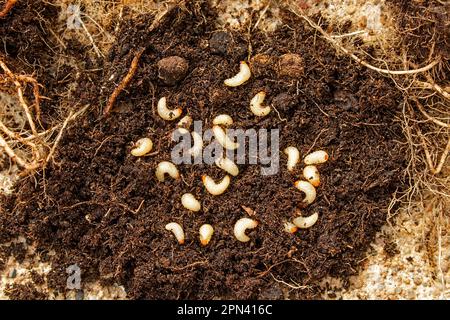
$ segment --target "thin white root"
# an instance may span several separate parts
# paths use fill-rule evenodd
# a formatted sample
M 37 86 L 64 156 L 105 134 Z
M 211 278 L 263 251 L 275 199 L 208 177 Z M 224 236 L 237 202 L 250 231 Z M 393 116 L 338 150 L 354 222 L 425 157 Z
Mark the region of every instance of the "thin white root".
M 151 151 L 153 147 L 153 143 L 151 139 L 147 138 L 141 138 L 143 139 L 139 139 L 135 144 L 135 148 L 131 150 L 131 153 L 133 156 L 140 157 L 145 155 Z
M 228 158 L 217 158 L 215 161 L 216 166 L 225 171 L 233 176 L 237 176 L 239 173 L 239 169 L 237 165 L 231 160 Z
M 284 152 L 288 157 L 287 163 L 287 167 L 288 171 L 293 171 L 295 167 L 299 161 L 300 157 L 300 153 L 298 149 L 295 147 L 290 146 L 290 147 L 285 148 Z
M 200 227 L 199 232 L 199 236 L 201 244 L 204 246 L 208 245 L 211 239 L 214 232 L 214 228 L 209 224 L 204 224 Z
M 306 180 L 311 183 L 314 187 L 318 187 L 320 184 L 320 175 L 318 170 L 316 166 L 312 165 L 307 165 L 303 170 L 303 175 Z
M 251 71 L 249 67 L 245 61 L 241 61 L 240 64 L 240 71 L 236 75 L 231 78 L 225 80 L 224 83 L 226 86 L 235 87 L 241 85 L 250 79 L 251 75 Z
M 237 240 L 238 240 L 242 242 L 248 242 L 250 239 L 245 233 L 247 229 L 252 229 L 257 227 L 258 225 L 258 221 L 248 218 L 240 218 L 236 223 L 234 227 L 234 234 Z
M 157 106 L 157 112 L 159 116 L 163 119 L 167 121 L 171 121 L 176 119 L 181 116 L 182 112 L 182 108 L 177 108 L 172 110 L 167 108 L 167 106 L 166 97 L 163 97 L 159 99 Z
M 230 115 L 224 114 L 223 114 L 216 116 L 213 120 L 213 125 L 216 125 L 229 126 L 233 124 L 233 120 Z
M 303 202 L 310 204 L 315 201 L 316 195 L 316 191 L 314 186 L 310 183 L 305 181 L 299 180 L 300 181 L 296 181 L 294 185 L 298 190 L 302 191 L 305 195 Z
M 224 193 L 229 186 L 231 181 L 230 176 L 226 175 L 221 181 L 221 182 L 217 183 L 210 177 L 207 175 L 203 175 L 202 177 L 202 181 L 206 189 L 210 194 L 215 195 L 220 195 Z
M 232 150 L 239 148 L 239 143 L 234 142 L 228 137 L 226 133 L 220 126 L 214 125 L 212 129 L 214 135 L 216 139 L 225 149 Z
M 309 228 L 312 226 L 317 222 L 318 218 L 318 213 L 315 213 L 307 217 L 301 217 L 301 216 L 294 219 L 293 218 L 293 222 L 298 228 L 305 229 Z
M 172 232 L 180 245 L 184 244 L 185 240 L 185 237 L 183 229 L 181 225 L 175 222 L 174 222 L 167 224 L 165 227 L 165 229 Z
M 271 107 L 267 106 L 263 107 L 262 104 L 264 101 L 266 94 L 264 91 L 262 91 L 258 93 L 251 99 L 250 104 L 250 108 L 253 114 L 259 117 L 263 117 L 268 115 L 271 111 Z
M 363 60 L 355 55 L 345 48 L 336 40 L 310 19 L 304 15 L 299 13 L 293 8 L 291 6 L 291 12 L 307 21 L 310 26 L 315 29 L 321 33 L 323 37 L 331 43 L 339 50 L 343 52 L 357 62 L 366 67 L 370 69 L 380 73 L 394 75 L 398 75 L 415 74 L 425 72 L 431 69 L 441 61 L 440 57 L 433 61 L 427 65 L 421 68 L 410 70 L 392 70 L 379 68 L 372 65 Z
M 201 205 L 199 201 L 190 193 L 186 193 L 182 195 L 181 200 L 183 206 L 187 209 L 195 212 L 200 211 L 201 207 Z
M 309 154 L 305 157 L 304 162 L 307 165 L 321 164 L 326 162 L 329 158 L 329 157 L 326 151 L 320 150 L 318 151 L 316 151 Z
M 178 179 L 179 177 L 179 173 L 177 167 L 172 163 L 168 161 L 163 161 L 158 164 L 155 174 L 158 181 L 163 182 L 164 182 L 166 172 L 171 177 L 174 179 Z

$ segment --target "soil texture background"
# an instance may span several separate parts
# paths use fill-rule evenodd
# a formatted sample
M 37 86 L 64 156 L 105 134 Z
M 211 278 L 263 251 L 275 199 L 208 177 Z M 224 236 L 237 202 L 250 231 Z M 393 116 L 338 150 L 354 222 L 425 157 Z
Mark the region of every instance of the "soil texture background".
M 39 1 L 30 6 L 24 1 L 21 8 L 0 24 L 0 35 L 11 47 L 0 48 L 3 54 L 24 69 L 29 63 L 53 100 L 42 107 L 44 126 L 58 116 L 57 102 L 67 90 L 68 77 L 75 77 L 70 99 L 74 110 L 90 104 L 89 112 L 67 128 L 59 145 L 53 164 L 35 175 L 21 180 L 14 195 L 2 199 L 0 219 L 0 241 L 7 242 L 21 234 L 36 245 L 38 252 L 52 263 L 52 270 L 48 276 L 48 286 L 60 292 L 66 291 L 67 267 L 76 263 L 81 269 L 83 282 L 99 280 L 106 284 L 118 283 L 124 285 L 129 298 L 150 299 L 202 299 L 213 298 L 252 299 L 315 298 L 320 294 L 319 281 L 328 275 L 346 279 L 356 273 L 369 245 L 386 220 L 387 209 L 394 192 L 401 191 L 407 161 L 402 128 L 397 118 L 401 96 L 391 79 L 354 63 L 348 58 L 340 55 L 297 17 L 287 11 L 282 13 L 283 27 L 272 33 L 252 32 L 248 34 L 216 29 L 216 12 L 201 1 L 172 9 L 153 30 L 154 15 L 148 14 L 129 19 L 124 11 L 124 22 L 116 35 L 117 40 L 105 59 L 90 60 L 79 43 L 67 49 L 67 55 L 84 62 L 81 70 L 74 70 L 67 64 L 54 71 L 45 66 L 52 56 L 48 47 L 40 40 L 47 37 L 33 18 L 36 7 L 51 21 L 58 15 L 52 6 Z M 301 176 L 301 164 L 294 173 L 286 171 L 286 156 L 281 152 L 279 174 L 262 177 L 259 165 L 240 165 L 240 172 L 223 195 L 213 197 L 204 188 L 201 177 L 205 173 L 218 180 L 224 173 L 216 167 L 203 164 L 178 166 L 182 179 L 157 182 L 154 170 L 160 161 L 170 160 L 173 143 L 170 136 L 177 123 L 163 121 L 156 113 L 156 102 L 162 96 L 167 96 L 169 107 L 178 105 L 195 120 L 203 121 L 204 129 L 212 126 L 212 119 L 219 114 L 228 113 L 234 120 L 233 128 L 280 129 L 280 150 L 292 145 L 299 149 L 302 157 L 312 150 L 324 149 L 330 154 L 329 162 L 319 166 L 322 184 L 317 190 L 317 200 L 307 208 L 302 205 L 302 194 L 292 186 Z M 169 83 L 160 78 L 159 60 L 177 55 L 187 60 L 188 68 L 181 80 Z M 135 77 L 118 98 L 110 115 L 103 118 L 102 111 L 114 89 L 127 72 L 135 54 L 143 49 Z M 283 223 L 293 218 L 298 207 L 304 215 L 319 212 L 319 221 L 311 228 L 290 235 L 283 230 Z M 243 207 L 252 209 L 252 217 L 261 223 L 248 234 L 252 240 L 247 243 L 239 243 L 233 236 L 234 222 L 249 213 Z M 240 61 L 249 59 L 253 75 L 246 84 L 235 88 L 224 87 L 223 80 L 237 73 Z M 267 117 L 257 120 L 248 107 L 250 99 L 261 90 L 267 91 L 266 103 L 274 108 Z M 153 139 L 155 155 L 138 159 L 130 154 L 134 142 L 145 136 Z M 202 211 L 193 214 L 182 207 L 179 197 L 187 191 L 201 199 Z M 186 234 L 186 243 L 180 247 L 164 226 L 172 220 L 182 224 Z M 209 245 L 203 248 L 198 241 L 198 228 L 205 223 L 213 225 L 216 231 Z M 27 286 L 13 291 L 15 297 L 29 297 Z

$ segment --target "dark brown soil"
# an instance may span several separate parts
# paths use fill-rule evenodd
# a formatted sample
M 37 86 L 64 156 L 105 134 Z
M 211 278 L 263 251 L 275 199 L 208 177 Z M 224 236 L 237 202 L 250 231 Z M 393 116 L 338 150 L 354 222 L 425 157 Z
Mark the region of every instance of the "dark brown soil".
M 284 27 L 272 34 L 252 33 L 250 38 L 239 32 L 219 33 L 214 24 L 215 12 L 202 3 L 172 11 L 155 31 L 148 32 L 154 16 L 148 15 L 125 22 L 117 35 L 117 40 L 104 64 L 96 88 L 90 83 L 79 80 L 75 104 L 91 103 L 91 112 L 67 130 L 59 147 L 55 165 L 19 183 L 16 195 L 5 200 L 0 215 L 0 239 L 4 242 L 22 233 L 44 253 L 53 248 L 57 255 L 51 259 L 53 270 L 48 277 L 49 286 L 61 292 L 65 291 L 68 265 L 77 264 L 82 269 L 82 283 L 99 279 L 103 282 L 123 284 L 130 298 L 169 299 L 239 298 L 246 299 L 316 298 L 320 296 L 319 282 L 327 275 L 347 278 L 357 272 L 358 266 L 375 234 L 384 223 L 392 194 L 401 187 L 406 160 L 401 127 L 396 118 L 401 97 L 391 81 L 336 54 L 335 50 L 295 17 L 286 12 Z M 203 120 L 206 128 L 218 113 L 228 113 L 234 118 L 236 128 L 280 128 L 280 150 L 292 144 L 298 147 L 302 155 L 312 149 L 326 149 L 331 159 L 319 168 L 322 180 L 316 201 L 302 212 L 307 215 L 317 211 L 321 217 L 312 228 L 290 235 L 283 231 L 283 221 L 293 217 L 295 208 L 301 205 L 302 196 L 292 185 L 300 177 L 285 170 L 286 157 L 281 155 L 281 173 L 271 176 L 260 176 L 260 166 L 244 165 L 225 194 L 215 197 L 205 192 L 200 175 L 223 176 L 218 168 L 205 165 L 183 165 L 179 167 L 184 181 L 157 182 L 153 173 L 158 162 L 169 159 L 173 145 L 169 136 L 176 124 L 163 121 L 155 115 L 156 101 L 166 95 L 172 104 L 178 104 L 196 120 Z M 265 54 L 268 62 L 245 85 L 235 88 L 224 87 L 223 80 L 237 73 L 240 60 L 246 60 L 248 55 Z M 135 52 L 145 47 L 136 76 L 116 102 L 116 109 L 106 119 L 99 115 L 109 96 L 127 71 Z M 176 55 L 188 60 L 189 67 L 186 77 L 172 86 L 166 86 L 158 76 L 158 60 Z M 252 241 L 240 244 L 233 236 L 234 222 L 246 214 L 242 206 L 252 208 L 260 225 L 249 233 Z M 247 107 L 251 97 L 263 88 L 267 93 L 267 99 L 277 110 L 261 120 L 256 120 Z M 303 62 L 303 75 L 295 78 L 280 71 L 279 57 L 288 53 L 298 54 Z M 152 137 L 157 155 L 138 159 L 130 155 L 132 143 L 143 136 Z M 201 198 L 203 211 L 193 214 L 182 208 L 179 197 L 185 192 L 192 192 Z M 170 221 L 182 222 L 187 236 L 186 244 L 180 247 L 163 227 Z M 210 222 L 215 228 L 213 239 L 207 247 L 201 247 L 197 239 L 199 226 Z M 18 12 L 9 19 L 20 19 Z M 305 285 L 307 289 L 293 289 Z M 281 280 L 293 286 L 288 288 Z

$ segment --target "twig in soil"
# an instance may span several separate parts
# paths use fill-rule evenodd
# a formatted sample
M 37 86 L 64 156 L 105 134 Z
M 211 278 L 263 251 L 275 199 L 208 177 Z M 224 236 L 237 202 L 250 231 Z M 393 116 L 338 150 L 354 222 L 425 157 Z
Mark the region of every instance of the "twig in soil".
M 294 14 L 308 22 L 309 25 L 320 33 L 321 33 L 323 37 L 339 50 L 346 54 L 358 63 L 372 70 L 376 71 L 380 73 L 392 75 L 402 75 L 422 73 L 431 69 L 441 61 L 440 57 L 439 57 L 427 65 L 423 67 L 417 69 L 409 70 L 392 70 L 379 68 L 372 65 L 360 58 L 355 55 L 341 45 L 336 40 L 310 19 L 304 15 L 300 13 L 298 13 L 295 9 L 291 7 L 290 10 Z
M 130 82 L 135 74 L 137 70 L 138 64 L 141 56 L 145 49 L 141 48 L 135 55 L 133 59 L 129 70 L 118 86 L 115 89 L 111 95 L 109 99 L 106 107 L 104 111 L 104 116 L 110 115 L 109 114 L 118 96 L 126 87 Z
M 17 2 L 19 0 L 8 0 L 4 7 L 0 12 L 0 18 L 4 18 L 11 10 Z

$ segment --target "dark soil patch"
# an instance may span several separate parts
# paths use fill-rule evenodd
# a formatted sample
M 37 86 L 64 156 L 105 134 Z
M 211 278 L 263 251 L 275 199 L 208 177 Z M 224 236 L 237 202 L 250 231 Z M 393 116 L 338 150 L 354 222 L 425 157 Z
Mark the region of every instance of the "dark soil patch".
M 319 281 L 328 275 L 345 278 L 356 273 L 358 265 L 375 234 L 385 222 L 389 202 L 393 193 L 401 186 L 406 154 L 400 143 L 403 138 L 401 127 L 396 118 L 400 96 L 390 79 L 354 64 L 351 60 L 336 55 L 335 50 L 297 19 L 286 12 L 285 26 L 273 34 L 253 33 L 250 39 L 237 31 L 219 35 L 214 23 L 215 13 L 205 5 L 197 3 L 182 9 L 174 9 L 156 30 L 148 32 L 154 16 L 148 15 L 125 22 L 117 35 L 117 41 L 104 65 L 104 73 L 98 83 L 104 90 L 92 91 L 92 85 L 79 81 L 77 92 L 83 93 L 81 100 L 94 106 L 91 113 L 67 130 L 57 153 L 57 164 L 33 177 L 21 181 L 14 197 L 5 200 L 7 210 L 0 214 L 0 236 L 4 240 L 22 233 L 44 251 L 54 248 L 53 269 L 47 280 L 51 287 L 64 292 L 67 278 L 66 268 L 75 263 L 81 268 L 83 282 L 100 279 L 104 283 L 119 283 L 124 285 L 130 298 L 165 299 L 248 298 L 314 298 L 320 295 Z M 215 197 L 205 192 L 200 175 L 224 176 L 218 168 L 205 165 L 183 165 L 179 167 L 184 180 L 158 183 L 153 173 L 158 162 L 169 159 L 173 145 L 169 137 L 176 124 L 163 121 L 155 114 L 156 101 L 166 95 L 171 105 L 180 105 L 195 120 L 203 120 L 206 128 L 220 112 L 233 116 L 236 128 L 280 128 L 280 150 L 291 144 L 298 147 L 302 155 L 312 148 L 328 150 L 331 159 L 319 168 L 322 180 L 315 203 L 302 210 L 305 215 L 319 211 L 319 221 L 312 228 L 290 235 L 283 231 L 283 221 L 293 217 L 295 208 L 301 205 L 302 196 L 292 185 L 300 176 L 285 171 L 286 157 L 281 155 L 281 173 L 271 176 L 260 176 L 260 166 L 244 165 L 225 194 Z M 114 111 L 108 118 L 101 118 L 101 108 L 128 69 L 135 52 L 141 48 L 146 48 L 133 81 L 119 97 Z M 159 77 L 158 60 L 171 56 L 186 58 L 189 64 L 186 77 L 172 86 L 165 85 Z M 260 54 L 252 79 L 242 86 L 230 89 L 223 85 L 223 80 L 238 72 L 239 61 L 247 59 L 249 46 L 252 56 Z M 233 236 L 234 222 L 246 214 L 241 205 L 253 209 L 260 225 L 249 233 L 252 241 L 240 244 Z M 277 110 L 261 120 L 256 120 L 247 107 L 251 97 L 263 88 L 267 93 L 267 99 Z M 303 76 L 292 78 L 289 72 L 280 71 L 279 57 L 288 53 L 298 54 L 303 62 Z M 149 135 L 154 142 L 158 155 L 137 159 L 130 155 L 132 142 Z M 201 198 L 203 210 L 193 215 L 181 207 L 180 196 L 189 191 Z M 163 227 L 170 221 L 182 222 L 187 236 L 186 244 L 180 247 Z M 210 244 L 202 248 L 197 240 L 199 226 L 204 223 L 212 224 L 216 231 Z M 279 283 L 275 279 L 297 286 L 306 285 L 307 289 L 296 290 Z

